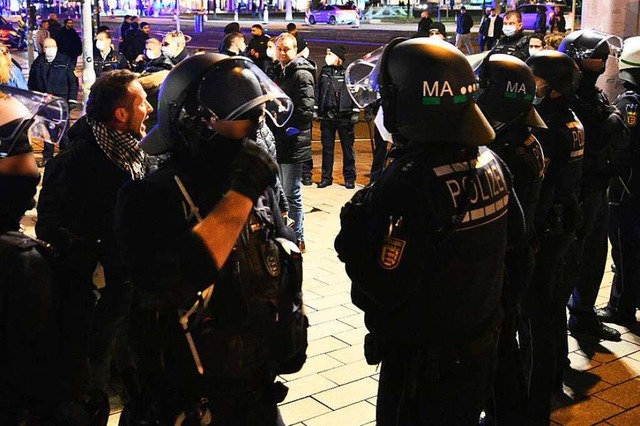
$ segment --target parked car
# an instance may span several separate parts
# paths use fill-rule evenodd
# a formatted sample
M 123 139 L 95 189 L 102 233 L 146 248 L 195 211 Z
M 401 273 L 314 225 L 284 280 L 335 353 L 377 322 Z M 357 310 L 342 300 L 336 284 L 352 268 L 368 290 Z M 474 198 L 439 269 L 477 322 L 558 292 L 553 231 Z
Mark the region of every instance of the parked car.
M 523 30 L 534 30 L 537 16 L 537 8 L 541 6 L 545 7 L 546 18 L 547 26 L 551 17 L 554 13 L 554 8 L 558 6 L 560 7 L 564 14 L 567 25 L 567 30 L 570 30 L 571 24 L 572 23 L 570 14 L 566 14 L 566 5 L 558 4 L 546 3 L 548 4 L 525 4 L 517 7 L 516 10 L 520 12 L 522 16 L 523 26 Z M 503 13 L 501 17 L 505 17 Z
M 359 14 L 358 10 L 348 6 L 332 5 L 328 5 L 326 6 L 321 6 L 317 9 L 307 13 L 307 17 L 309 24 L 313 25 L 317 23 L 327 23 L 331 25 L 342 24 L 354 24 L 359 18 Z
M 20 31 L 11 23 L 7 21 L 4 17 L 0 16 L 0 43 L 1 43 L 13 48 L 22 49 L 26 47 L 26 41 L 24 35 L 24 31 Z

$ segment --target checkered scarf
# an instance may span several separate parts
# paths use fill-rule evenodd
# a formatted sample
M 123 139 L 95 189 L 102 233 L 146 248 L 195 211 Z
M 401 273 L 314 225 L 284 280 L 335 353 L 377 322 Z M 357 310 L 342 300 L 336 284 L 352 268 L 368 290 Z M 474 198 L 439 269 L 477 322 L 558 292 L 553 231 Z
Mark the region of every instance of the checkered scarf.
M 136 138 L 127 133 L 123 133 L 114 129 L 109 128 L 103 123 L 88 119 L 88 123 L 92 129 L 94 135 L 99 146 L 111 161 L 115 163 L 120 169 L 130 174 L 133 179 L 142 179 L 146 173 L 146 155 L 138 146 L 139 142 Z

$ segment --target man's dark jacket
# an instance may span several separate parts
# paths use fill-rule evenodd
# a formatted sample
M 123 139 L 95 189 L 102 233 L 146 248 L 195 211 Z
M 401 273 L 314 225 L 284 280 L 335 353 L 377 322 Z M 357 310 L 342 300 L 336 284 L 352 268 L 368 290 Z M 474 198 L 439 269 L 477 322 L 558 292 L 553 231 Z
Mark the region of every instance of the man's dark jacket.
M 119 168 L 110 160 L 99 146 L 85 117 L 81 117 L 69 130 L 70 145 L 47 164 L 38 204 L 38 219 L 36 231 L 39 238 L 51 243 L 69 260 L 76 263 L 76 268 L 79 272 L 88 273 L 90 278 L 98 260 L 103 264 L 107 281 L 123 279 L 124 273 L 121 260 L 116 246 L 113 225 L 113 212 L 118 191 L 125 183 L 131 180 L 131 176 Z
M 188 57 L 188 53 L 185 47 L 176 57 L 170 58 L 170 59 L 174 66 L 176 65 Z
M 284 127 L 273 129 L 276 139 L 278 162 L 282 164 L 289 164 L 300 163 L 311 159 L 311 131 L 315 101 L 314 95 L 315 89 L 315 75 L 316 69 L 314 64 L 304 58 L 298 57 L 283 69 L 279 64 L 274 67 L 274 80 L 283 91 L 292 99 L 294 106 L 293 114 Z M 288 137 L 285 130 L 290 128 L 300 129 L 300 133 Z
M 111 47 L 111 49 L 107 56 L 103 59 L 101 53 L 96 49 L 94 49 L 94 69 L 97 77 L 99 77 L 102 73 L 118 69 L 129 69 L 129 65 L 127 60 L 122 53 L 117 51 Z
M 540 12 L 537 13 L 536 20 L 534 26 L 534 32 L 542 34 L 545 34 L 547 30 L 547 18 L 546 13 L 538 11 Z
M 348 94 L 346 85 L 344 83 L 344 78 L 346 70 L 343 66 L 324 66 L 321 70 L 318 80 L 316 97 L 317 101 L 318 113 L 320 117 L 332 119 L 343 119 L 350 120 L 357 107 Z
M 258 36 L 253 36 L 249 42 L 248 47 L 248 51 L 254 50 L 258 54 L 257 58 L 251 54 L 250 57 L 263 71 L 266 69 L 267 62 L 272 60 L 266 55 L 267 47 L 267 42 L 269 41 L 270 37 L 264 34 Z
M 65 27 L 60 32 L 56 40 L 58 45 L 59 52 L 66 54 L 73 61 L 78 59 L 76 58 L 82 54 L 82 43 L 79 35 L 74 29 L 70 29 Z
M 421 18 L 418 24 L 418 28 L 417 31 L 421 33 L 428 33 L 430 27 L 433 22 L 431 18 L 429 17 L 423 17 L 425 18 Z
M 137 56 L 144 53 L 146 42 L 146 40 L 150 38 L 150 36 L 139 29 L 135 30 L 129 30 L 125 36 L 126 42 L 126 49 L 122 52 L 129 61 L 132 62 L 136 59 Z
M 78 93 L 78 80 L 74 73 L 75 64 L 71 64 L 69 57 L 59 52 L 51 62 L 47 62 L 44 55 L 38 56 L 32 64 L 29 75 L 28 84 L 28 89 L 51 94 L 68 100 L 76 100 Z
M 525 61 L 529 58 L 530 54 L 529 50 L 528 39 L 521 30 L 520 32 L 511 37 L 503 36 L 505 37 L 500 38 L 492 50 L 489 55 L 500 53 L 501 54 L 505 54 L 517 57 L 523 61 Z
M 473 26 L 473 20 L 471 16 L 467 13 L 460 13 L 456 19 L 456 26 L 457 24 L 456 33 L 459 34 L 466 34 L 470 33 L 471 29 Z
M 53 38 L 57 41 L 60 33 L 63 27 L 62 26 L 58 21 L 53 19 L 49 19 L 49 31 L 51 38 Z
M 141 63 L 136 63 L 132 70 L 135 72 L 154 73 L 160 71 L 166 70 L 170 70 L 175 66 L 170 59 L 163 55 L 161 56 L 155 59 L 147 60 Z

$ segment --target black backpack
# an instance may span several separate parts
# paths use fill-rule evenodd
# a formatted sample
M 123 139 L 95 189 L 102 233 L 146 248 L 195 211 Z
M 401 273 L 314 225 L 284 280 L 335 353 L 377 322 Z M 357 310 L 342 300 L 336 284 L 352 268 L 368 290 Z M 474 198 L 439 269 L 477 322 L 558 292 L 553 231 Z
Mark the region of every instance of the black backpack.
M 217 288 L 215 283 L 204 291 L 198 293 L 192 306 L 178 312 L 187 342 L 198 371 L 201 375 L 234 379 L 248 379 L 266 366 L 272 374 L 287 374 L 300 371 L 306 359 L 308 319 L 304 313 L 302 295 L 302 256 L 296 244 L 293 231 L 285 225 L 271 189 L 268 189 L 256 202 L 229 258 L 220 272 L 221 285 Z M 176 181 L 181 190 L 187 209 L 197 216 L 197 211 L 184 187 L 176 175 Z

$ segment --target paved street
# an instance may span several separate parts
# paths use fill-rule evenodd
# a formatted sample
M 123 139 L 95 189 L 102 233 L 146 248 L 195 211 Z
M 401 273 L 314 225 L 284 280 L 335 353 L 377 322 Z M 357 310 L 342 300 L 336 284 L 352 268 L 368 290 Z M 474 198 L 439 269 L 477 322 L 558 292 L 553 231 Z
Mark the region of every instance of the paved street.
M 375 24 L 363 23 L 358 29 L 348 25 L 340 25 L 332 26 L 324 24 L 309 25 L 296 19 L 299 31 L 308 43 L 311 51 L 310 59 L 316 62 L 320 67 L 324 64 L 323 60 L 326 47 L 335 44 L 343 44 L 347 49 L 349 63 L 374 49 L 383 45 L 391 38 L 399 36 L 410 36 L 417 30 L 417 21 L 406 23 L 381 23 Z M 227 20 L 206 21 L 203 33 L 195 34 L 192 20 L 181 20 L 181 30 L 194 38 L 188 45 L 189 49 L 201 48 L 210 51 L 216 51 L 224 36 L 223 29 L 225 25 L 231 22 Z M 149 18 L 154 36 L 161 38 L 162 34 L 175 29 L 175 21 L 165 18 Z M 264 25 L 268 34 L 273 37 L 285 31 L 287 22 L 283 21 L 271 21 Z M 262 24 L 261 20 L 241 19 L 240 24 L 247 43 L 251 37 L 251 25 L 258 23 Z M 110 26 L 113 32 L 119 29 L 122 19 L 102 18 L 101 24 Z M 454 33 L 455 27 L 451 26 L 450 34 Z

